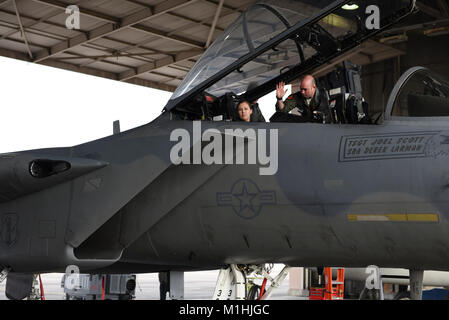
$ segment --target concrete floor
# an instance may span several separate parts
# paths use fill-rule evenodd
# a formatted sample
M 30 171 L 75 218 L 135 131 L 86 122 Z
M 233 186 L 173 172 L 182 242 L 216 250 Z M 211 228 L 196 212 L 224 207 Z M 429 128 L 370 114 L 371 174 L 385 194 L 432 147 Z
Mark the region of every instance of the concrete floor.
M 185 281 L 184 295 L 186 300 L 211 300 L 214 292 L 215 286 L 219 271 L 215 270 L 213 271 L 189 272 L 184 273 L 184 283 Z M 137 286 L 135 292 L 136 300 L 159 300 L 159 282 L 157 273 L 151 274 L 137 274 Z M 41 275 L 44 288 L 45 296 L 47 300 L 64 300 L 65 296 L 61 287 L 61 281 L 63 274 L 55 273 L 50 274 L 45 274 Z M 303 300 L 307 298 L 288 295 L 289 285 L 289 277 L 288 274 L 281 286 L 273 292 L 269 300 Z M 0 300 L 6 300 L 5 291 L 5 286 L 6 280 L 0 286 Z M 271 274 L 276 276 L 283 267 L 283 265 L 275 265 Z

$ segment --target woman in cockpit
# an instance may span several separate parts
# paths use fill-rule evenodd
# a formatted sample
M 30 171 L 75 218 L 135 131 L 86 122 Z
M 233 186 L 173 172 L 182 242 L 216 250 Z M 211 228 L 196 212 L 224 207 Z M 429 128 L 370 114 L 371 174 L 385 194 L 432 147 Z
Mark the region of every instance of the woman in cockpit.
M 251 108 L 250 104 L 251 103 L 243 99 L 238 105 L 237 110 L 240 121 L 250 122 L 251 120 L 251 115 L 253 111 Z

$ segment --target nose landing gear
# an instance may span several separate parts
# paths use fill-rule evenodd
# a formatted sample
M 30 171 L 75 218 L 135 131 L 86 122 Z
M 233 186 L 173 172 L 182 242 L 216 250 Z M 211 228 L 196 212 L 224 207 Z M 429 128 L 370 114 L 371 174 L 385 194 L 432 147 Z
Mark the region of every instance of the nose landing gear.
M 232 264 L 220 270 L 216 286 L 213 297 L 214 300 L 251 300 L 257 298 L 257 300 L 264 300 L 268 299 L 274 290 L 279 287 L 287 275 L 290 267 L 285 266 L 278 275 L 273 278 L 269 274 L 272 269 L 272 265 L 265 264 L 261 265 L 240 265 Z M 263 280 L 262 286 L 258 286 L 254 281 L 259 278 Z M 266 285 L 270 282 L 269 286 Z

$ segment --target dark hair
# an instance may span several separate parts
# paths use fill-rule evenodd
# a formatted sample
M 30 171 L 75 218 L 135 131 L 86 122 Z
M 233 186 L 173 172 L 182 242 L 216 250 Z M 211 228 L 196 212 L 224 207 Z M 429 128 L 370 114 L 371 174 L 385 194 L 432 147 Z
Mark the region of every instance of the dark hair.
M 251 108 L 251 104 L 248 100 L 244 99 L 240 101 L 239 102 L 237 106 L 237 110 L 238 108 L 240 105 L 240 104 L 245 103 L 247 103 L 250 108 Z

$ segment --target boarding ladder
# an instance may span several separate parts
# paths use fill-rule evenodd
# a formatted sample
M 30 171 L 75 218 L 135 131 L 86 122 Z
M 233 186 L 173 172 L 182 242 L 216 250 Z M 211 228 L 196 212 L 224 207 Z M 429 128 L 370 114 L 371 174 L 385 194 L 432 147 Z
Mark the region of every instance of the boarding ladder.
M 345 268 L 337 268 L 337 276 L 336 280 L 333 280 L 333 268 L 329 267 L 324 268 L 325 279 L 325 283 L 324 300 L 344 300 L 344 282 Z

